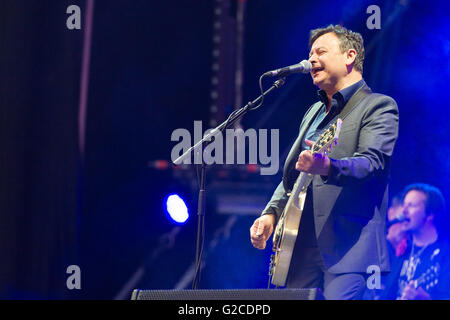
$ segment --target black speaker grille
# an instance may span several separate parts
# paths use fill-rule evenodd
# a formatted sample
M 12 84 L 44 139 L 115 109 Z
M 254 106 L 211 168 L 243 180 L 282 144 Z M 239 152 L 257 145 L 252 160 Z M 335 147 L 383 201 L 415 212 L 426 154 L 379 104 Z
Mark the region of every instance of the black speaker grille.
M 132 296 L 132 300 L 318 300 L 323 298 L 319 290 L 315 288 L 311 289 L 247 289 L 225 290 L 146 290 L 134 289 Z

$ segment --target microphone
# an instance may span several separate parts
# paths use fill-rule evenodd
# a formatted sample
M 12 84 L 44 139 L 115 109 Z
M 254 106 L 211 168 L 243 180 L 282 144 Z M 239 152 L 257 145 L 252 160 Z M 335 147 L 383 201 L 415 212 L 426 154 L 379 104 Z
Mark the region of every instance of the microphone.
M 262 75 L 265 76 L 274 76 L 283 77 L 289 75 L 293 73 L 305 73 L 305 74 L 310 72 L 312 68 L 312 64 L 307 60 L 304 60 L 296 64 L 286 67 L 270 71 L 267 72 Z
M 390 221 L 391 226 L 393 224 L 402 222 L 406 220 L 406 219 L 405 215 L 401 212 L 397 214 L 392 221 Z

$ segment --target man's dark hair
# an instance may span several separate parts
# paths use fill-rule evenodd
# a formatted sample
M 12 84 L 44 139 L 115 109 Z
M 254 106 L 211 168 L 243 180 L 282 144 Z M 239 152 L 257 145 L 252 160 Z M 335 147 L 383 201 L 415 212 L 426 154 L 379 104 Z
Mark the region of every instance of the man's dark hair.
M 438 188 L 428 184 L 422 183 L 414 183 L 416 184 L 411 184 L 405 187 L 403 193 L 403 200 L 407 193 L 413 190 L 423 192 L 426 196 L 426 202 L 425 206 L 426 214 L 434 214 L 434 225 L 441 231 L 447 231 L 448 225 L 448 218 L 446 215 L 446 202 L 441 192 Z
M 364 48 L 363 37 L 359 33 L 349 30 L 342 26 L 338 25 L 329 25 L 328 27 L 315 29 L 310 31 L 309 46 L 310 50 L 315 41 L 321 36 L 328 33 L 333 32 L 338 38 L 340 42 L 340 48 L 342 53 L 343 53 L 351 49 L 355 50 L 357 54 L 354 64 L 354 68 L 358 71 L 362 73 L 363 72 L 364 52 Z

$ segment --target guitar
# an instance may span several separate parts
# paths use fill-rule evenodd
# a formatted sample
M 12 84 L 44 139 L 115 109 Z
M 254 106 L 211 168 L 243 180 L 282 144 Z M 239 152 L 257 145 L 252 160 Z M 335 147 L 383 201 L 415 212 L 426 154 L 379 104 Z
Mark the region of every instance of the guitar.
M 271 283 L 277 286 L 285 286 L 287 276 L 296 239 L 305 202 L 307 190 L 309 185 L 313 179 L 313 175 L 305 172 L 300 172 L 291 192 L 287 203 L 276 225 L 273 237 L 273 253 L 271 257 L 269 272 L 269 276 Z M 326 131 L 322 133 L 312 147 L 311 150 L 313 154 L 324 153 L 331 151 L 332 146 L 336 146 L 341 127 L 342 119 L 337 119 Z
M 441 265 L 437 264 L 432 266 L 418 278 L 415 280 L 413 280 L 413 284 L 415 289 L 422 286 L 425 290 L 428 290 L 438 284 L 438 277 L 440 269 L 440 266 Z
M 421 287 L 426 291 L 430 290 L 432 288 L 438 284 L 439 280 L 440 268 L 440 264 L 436 261 L 424 272 L 417 278 L 413 280 L 413 285 L 414 289 Z M 435 249 L 430 258 L 430 262 L 433 262 L 435 257 L 439 255 L 441 249 Z M 402 293 L 407 284 L 406 280 L 401 286 L 401 291 Z M 396 298 L 399 299 L 401 298 Z

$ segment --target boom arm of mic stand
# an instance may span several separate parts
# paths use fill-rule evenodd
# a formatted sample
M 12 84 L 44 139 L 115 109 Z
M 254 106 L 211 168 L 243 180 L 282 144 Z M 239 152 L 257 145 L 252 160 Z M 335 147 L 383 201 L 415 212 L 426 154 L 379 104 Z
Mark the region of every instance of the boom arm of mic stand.
M 211 142 L 211 138 L 218 132 L 222 131 L 233 124 L 239 119 L 243 117 L 248 111 L 252 109 L 255 104 L 259 103 L 261 99 L 269 93 L 276 89 L 280 88 L 285 82 L 285 78 L 281 78 L 276 80 L 272 86 L 257 98 L 253 101 L 248 103 L 234 114 L 231 119 L 227 119 L 218 126 L 209 132 L 210 133 L 191 147 L 183 154 L 172 162 L 176 165 L 180 165 L 194 150 L 198 150 L 205 142 Z
M 260 102 L 264 97 L 266 95 L 276 89 L 280 88 L 285 82 L 285 78 L 279 78 L 272 86 L 253 101 L 249 103 L 231 115 L 232 116 L 214 129 L 206 136 L 189 149 L 182 155 L 172 162 L 176 165 L 182 164 L 180 163 L 189 156 L 193 150 L 197 150 L 202 147 L 203 143 L 207 142 L 211 142 L 211 139 L 216 133 L 224 130 L 246 114 L 248 111 L 257 109 L 253 106 Z M 202 157 L 202 161 L 200 189 L 198 199 L 198 208 L 197 212 L 198 218 L 197 233 L 196 252 L 195 271 L 192 289 L 198 289 L 199 275 L 201 267 L 201 261 L 203 249 L 204 231 L 205 207 L 206 200 L 205 179 L 206 181 L 205 172 L 205 164 Z

